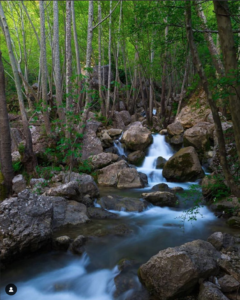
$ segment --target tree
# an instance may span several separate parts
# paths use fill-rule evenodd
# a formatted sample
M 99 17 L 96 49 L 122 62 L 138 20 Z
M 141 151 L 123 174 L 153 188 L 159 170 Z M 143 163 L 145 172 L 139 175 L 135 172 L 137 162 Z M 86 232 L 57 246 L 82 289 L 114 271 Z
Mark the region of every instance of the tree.
M 112 23 L 112 1 L 110 0 L 110 8 L 109 25 L 109 35 L 108 52 L 108 83 L 108 87 L 106 103 L 106 119 L 108 116 L 110 105 L 110 99 L 111 77 L 111 44 L 112 38 L 111 33 L 112 33 L 111 29 Z
M 0 50 L 0 160 L 1 172 L 3 176 L 4 180 L 4 185 L 6 189 L 7 194 L 3 196 L 7 196 L 11 193 L 12 181 L 12 180 L 14 176 L 14 172 L 12 164 L 11 149 L 11 142 L 10 127 L 7 109 L 6 97 L 5 92 L 5 82 L 4 69 L 2 61 L 2 54 Z
M 39 3 L 40 16 L 41 36 L 41 46 L 40 50 L 41 54 L 41 64 L 42 84 L 42 97 L 43 115 L 45 127 L 47 135 L 50 135 L 51 131 L 51 126 L 49 118 L 48 107 L 47 100 L 48 102 L 48 85 L 47 81 L 48 75 L 47 66 L 46 47 L 45 26 L 45 20 L 44 5 L 44 1 L 40 0 Z

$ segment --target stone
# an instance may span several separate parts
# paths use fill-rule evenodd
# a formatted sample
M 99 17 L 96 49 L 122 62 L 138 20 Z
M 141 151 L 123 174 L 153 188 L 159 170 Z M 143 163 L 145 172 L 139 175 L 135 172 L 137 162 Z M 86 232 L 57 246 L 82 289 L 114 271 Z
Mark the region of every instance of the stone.
M 109 153 L 104 153 L 104 152 L 97 155 L 91 156 L 89 158 L 89 162 L 93 170 L 102 168 L 112 163 L 117 161 L 119 157 L 117 154 Z
M 156 168 L 159 169 L 163 169 L 164 166 L 167 161 L 166 159 L 160 156 L 157 158 L 156 164 Z
M 185 190 L 181 187 L 173 187 L 171 190 L 171 192 L 175 193 L 176 195 L 176 193 L 180 193 L 184 191 Z
M 121 295 L 125 293 L 130 290 L 137 290 L 139 287 L 139 283 L 136 277 L 133 272 L 127 271 L 123 272 L 122 272 L 119 274 L 114 278 L 114 282 L 116 287 L 114 294 L 114 297 L 117 298 Z M 126 299 L 125 297 L 122 299 Z M 128 298 L 129 300 L 131 299 L 129 298 Z
M 71 238 L 67 236 L 59 236 L 61 237 L 57 237 L 54 241 L 54 248 L 58 250 L 60 250 L 67 251 L 69 247 L 71 242 Z
M 148 184 L 148 179 L 147 175 L 141 172 L 138 172 L 138 174 L 143 185 L 143 186 L 147 186 Z
M 145 153 L 143 151 L 139 150 L 135 151 L 129 154 L 128 157 L 128 162 L 135 165 L 139 165 L 144 159 L 145 157 Z
M 103 149 L 102 144 L 100 140 L 97 136 L 95 131 L 94 131 L 96 126 L 94 126 L 95 124 L 91 125 L 93 126 L 94 130 L 89 128 L 85 130 L 85 133 L 83 137 L 82 154 L 82 155 L 81 159 L 84 160 L 88 159 L 88 157 L 92 155 L 96 155 L 103 152 Z
M 88 239 L 84 236 L 80 235 L 75 239 L 74 240 L 71 246 L 71 250 L 74 254 L 78 254 L 81 255 L 85 250 L 84 246 L 87 240 Z
M 181 145 L 183 142 L 183 135 L 176 135 L 174 136 L 169 139 L 169 143 L 173 145 Z
M 216 232 L 209 236 L 210 237 L 206 240 L 209 242 L 218 250 L 227 249 L 233 245 L 234 243 L 234 238 L 229 234 L 220 232 Z
M 11 153 L 12 158 L 12 162 L 21 162 L 21 156 L 19 152 L 20 151 L 15 151 Z
M 119 109 L 120 111 L 124 111 L 126 108 L 125 103 L 123 101 L 119 101 Z
M 116 137 L 121 135 L 122 133 L 122 129 L 118 129 L 112 128 L 108 130 L 107 131 L 108 135 L 111 137 Z
M 168 185 L 164 183 L 159 183 L 161 184 L 154 185 L 151 189 L 151 191 L 163 191 L 170 192 L 171 190 L 168 186 Z
M 167 131 L 170 136 L 181 135 L 182 132 L 183 134 L 184 129 L 181 123 L 179 122 L 175 122 L 167 126 Z
M 113 146 L 113 140 L 110 136 L 106 130 L 103 130 L 101 133 L 100 138 L 103 148 L 107 148 Z
M 118 180 L 118 173 L 123 169 L 128 168 L 128 163 L 123 160 L 120 161 L 112 164 L 111 165 L 99 170 L 98 171 L 98 184 L 101 186 L 117 186 Z
M 141 266 L 138 272 L 141 281 L 156 299 L 162 300 L 175 299 L 179 297 L 188 295 L 197 287 L 199 279 L 201 278 L 205 279 L 212 275 L 216 275 L 219 269 L 217 262 L 221 254 L 209 243 L 201 240 L 195 240 L 195 241 L 187 243 L 181 246 L 173 248 L 168 248 L 159 252 L 156 256 L 151 257 L 149 261 Z
M 192 146 L 198 151 L 206 151 L 210 150 L 210 146 L 213 142 L 213 138 L 214 124 L 213 124 L 206 122 L 200 122 L 195 125 L 191 128 L 186 130 L 184 133 L 184 145 L 185 147 Z
M 41 185 L 47 183 L 47 181 L 43 178 L 32 178 L 30 181 L 30 186 L 32 187 L 36 185 Z
M 119 217 L 115 214 L 107 211 L 101 208 L 97 207 L 89 207 L 87 211 L 88 213 L 89 218 L 94 219 L 115 219 Z
M 121 189 L 128 188 L 140 188 L 144 187 L 144 182 L 142 181 L 140 176 L 136 169 L 132 168 L 127 168 L 120 170 L 120 172 L 118 174 L 118 179 L 117 188 Z
M 167 129 L 162 129 L 159 133 L 162 135 L 167 135 L 168 132 Z
M 125 126 L 129 125 L 131 122 L 131 116 L 127 110 L 124 110 L 119 113 L 123 121 Z
M 197 154 L 195 150 L 191 145 L 190 147 L 182 148 L 169 159 L 164 166 L 162 175 L 168 180 L 171 181 L 176 182 L 195 181 L 195 180 L 203 177 L 204 175 L 204 171 L 203 171 Z
M 227 220 L 227 224 L 231 227 L 240 229 L 238 228 L 240 228 L 240 217 L 236 216 L 234 216 L 232 217 Z
M 238 266 L 227 259 L 223 259 L 221 258 L 218 262 L 218 264 L 223 271 L 230 275 L 234 278 L 239 282 L 240 282 L 240 270 Z
M 146 128 L 142 126 L 141 122 L 134 122 L 124 133 L 122 138 L 122 142 L 126 145 L 127 148 L 134 151 L 139 150 L 144 150 L 152 143 L 153 139 L 150 131 Z
M 229 275 L 225 275 L 219 279 L 218 280 L 219 286 L 220 284 L 221 290 L 225 293 L 230 293 L 238 290 L 240 286 L 240 284 L 236 279 Z
M 136 212 L 141 212 L 147 208 L 147 203 L 144 199 L 143 201 L 139 199 L 136 198 L 124 197 L 109 195 L 110 196 L 105 196 L 100 199 L 99 202 L 99 203 L 103 209 L 119 211 L 124 211 L 133 212 L 138 211 Z
M 11 133 L 11 152 L 14 152 L 18 151 L 19 145 L 21 143 L 25 140 L 24 139 L 23 135 L 19 129 L 15 128 L 11 128 L 10 135 Z
M 213 210 L 222 212 L 226 213 L 230 216 L 233 216 L 234 211 L 238 212 L 239 210 L 240 212 L 240 203 L 238 198 L 233 196 L 229 196 L 215 202 L 211 206 L 211 207 Z
M 124 122 L 120 113 L 116 111 L 114 111 L 113 118 L 113 124 L 114 128 L 120 129 L 124 130 L 125 129 L 125 125 Z
M 158 192 L 144 193 L 143 192 L 142 197 L 147 201 L 153 204 L 154 205 L 162 207 L 168 206 L 169 207 L 176 207 L 178 203 L 178 200 L 174 193 L 169 192 L 165 192 L 157 191 Z
M 20 174 L 16 176 L 12 179 L 12 188 L 15 193 L 18 193 L 24 190 L 25 188 L 26 190 L 26 182 L 22 174 Z
M 205 282 L 201 284 L 199 294 L 197 299 L 200 300 L 229 300 L 220 290 L 216 285 L 210 282 Z

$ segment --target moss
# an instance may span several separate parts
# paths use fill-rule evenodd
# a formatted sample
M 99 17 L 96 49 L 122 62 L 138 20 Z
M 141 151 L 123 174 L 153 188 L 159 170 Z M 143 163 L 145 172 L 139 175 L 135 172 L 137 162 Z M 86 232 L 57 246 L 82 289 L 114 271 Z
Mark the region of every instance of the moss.
M 4 201 L 2 200 L 6 199 L 7 195 L 7 190 L 4 184 L 3 185 L 4 181 L 4 180 L 2 172 L 0 170 L 0 201 Z

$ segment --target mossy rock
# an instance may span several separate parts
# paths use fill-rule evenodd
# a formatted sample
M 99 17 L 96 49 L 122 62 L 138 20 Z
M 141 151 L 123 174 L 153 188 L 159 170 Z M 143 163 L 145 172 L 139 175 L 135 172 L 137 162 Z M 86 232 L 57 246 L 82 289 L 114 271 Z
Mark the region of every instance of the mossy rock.
M 240 229 L 240 217 L 235 216 L 233 217 L 232 217 L 227 220 L 227 224 L 231 227 Z

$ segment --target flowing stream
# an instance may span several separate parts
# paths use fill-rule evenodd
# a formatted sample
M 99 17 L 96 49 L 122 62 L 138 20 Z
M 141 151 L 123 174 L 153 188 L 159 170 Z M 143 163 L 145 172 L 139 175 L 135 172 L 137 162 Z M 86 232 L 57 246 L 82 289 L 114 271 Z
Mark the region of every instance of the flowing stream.
M 197 221 L 183 223 L 184 212 L 182 207 L 173 209 L 151 206 L 142 213 L 114 212 L 119 215 L 119 219 L 113 220 L 98 220 L 73 228 L 69 228 L 56 232 L 55 236 L 68 235 L 72 238 L 82 234 L 91 236 L 94 231 L 98 237 L 90 238 L 86 246 L 86 251 L 80 258 L 70 253 L 57 252 L 43 253 L 30 258 L 17 262 L 2 273 L 2 279 L 0 285 L 1 290 L 0 299 L 5 300 L 9 297 L 4 291 L 5 284 L 14 283 L 19 290 L 14 296 L 14 300 L 111 300 L 116 299 L 120 300 L 141 299 L 138 293 L 143 294 L 142 287 L 137 276 L 138 267 L 159 251 L 168 247 L 173 247 L 198 238 L 205 239 L 213 232 L 219 230 L 224 230 L 222 221 L 216 218 L 212 212 L 206 207 L 199 208 Z M 143 191 L 150 190 L 153 185 L 166 181 L 162 175 L 162 170 L 156 170 L 156 158 L 161 156 L 167 159 L 175 153 L 165 141 L 165 137 L 160 135 L 153 135 L 153 143 L 149 148 L 145 159 L 138 171 L 147 174 L 149 181 L 149 187 L 143 189 L 131 190 L 102 189 L 101 194 L 118 194 L 129 196 L 139 197 Z M 131 268 L 122 275 L 118 269 L 117 264 L 121 259 L 127 259 L 131 261 Z M 167 182 L 170 187 L 180 186 L 187 190 L 191 183 L 177 184 Z M 118 147 L 124 156 L 124 149 L 118 141 Z M 114 234 L 116 227 L 122 233 Z M 104 232 L 113 232 L 113 234 L 104 234 Z M 125 229 L 128 234 L 124 234 Z

